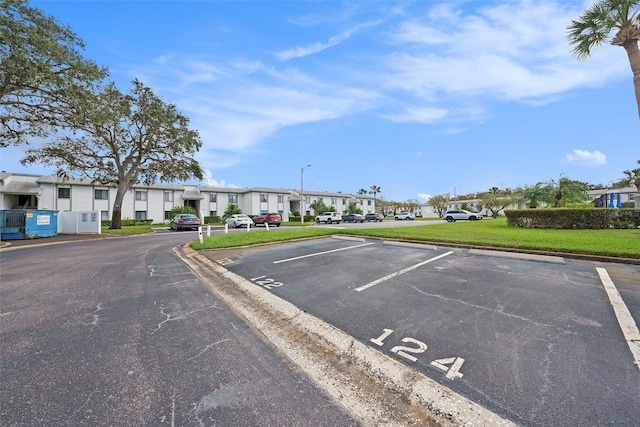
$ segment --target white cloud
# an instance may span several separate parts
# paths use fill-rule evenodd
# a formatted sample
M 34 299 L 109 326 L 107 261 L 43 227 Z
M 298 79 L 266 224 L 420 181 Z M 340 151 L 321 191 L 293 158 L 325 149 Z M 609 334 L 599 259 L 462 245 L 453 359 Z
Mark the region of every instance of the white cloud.
M 232 184 L 227 184 L 225 180 L 219 180 L 213 179 L 212 174 L 210 170 L 204 170 L 205 177 L 204 181 L 205 181 L 207 186 L 213 187 L 234 188 L 240 188 L 242 187 Z
M 578 165 L 583 165 L 592 167 L 606 164 L 606 155 L 598 151 L 594 151 L 592 152 L 584 150 L 575 149 L 570 153 L 566 154 L 563 160 L 563 163 L 566 163 Z
M 439 121 L 448 115 L 448 110 L 437 108 L 424 108 L 408 107 L 402 113 L 392 114 L 386 116 L 382 115 L 384 117 L 396 122 L 404 122 L 433 123 Z
M 432 198 L 433 197 L 429 194 L 423 193 L 418 193 L 418 197 L 419 201 L 424 202 L 426 202 Z
M 277 57 L 283 60 L 287 60 L 304 57 L 310 55 L 318 53 L 337 45 L 350 38 L 355 33 L 365 28 L 371 27 L 379 24 L 380 20 L 375 22 L 369 22 L 356 25 L 344 31 L 340 34 L 332 37 L 327 42 L 323 43 L 317 42 L 305 47 L 296 47 L 276 54 Z
M 628 75 L 628 66 L 624 52 L 619 48 L 606 45 L 594 50 L 590 60 L 580 62 L 570 53 L 571 47 L 566 38 L 566 27 L 582 10 L 580 4 L 525 1 L 516 3 L 496 4 L 478 8 L 473 14 L 456 11 L 451 7 L 442 7 L 432 10 L 437 19 L 430 16 L 414 18 L 410 21 L 399 24 L 390 41 L 396 49 L 385 57 L 387 72 L 383 75 L 385 87 L 401 90 L 433 101 L 447 95 L 453 95 L 461 100 L 476 99 L 480 96 L 524 102 L 548 103 L 556 100 L 558 96 L 579 87 L 600 85 L 607 80 Z

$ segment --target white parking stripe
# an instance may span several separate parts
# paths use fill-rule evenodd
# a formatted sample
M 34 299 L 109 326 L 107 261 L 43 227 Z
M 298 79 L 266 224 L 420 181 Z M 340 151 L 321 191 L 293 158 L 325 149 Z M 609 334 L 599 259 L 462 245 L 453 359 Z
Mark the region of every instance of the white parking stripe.
M 357 288 L 355 288 L 355 291 L 360 292 L 390 279 L 413 270 L 433 261 L 440 259 L 453 253 L 453 250 L 448 252 L 440 255 L 425 261 L 419 263 L 412 266 L 396 272 L 390 274 L 384 277 Z
M 631 314 L 616 288 L 607 271 L 603 268 L 596 268 L 602 282 L 606 291 L 628 345 L 634 358 L 634 362 L 640 370 L 640 332 Z
M 335 252 L 347 250 L 375 244 L 376 243 L 366 243 L 364 244 L 337 249 L 321 252 L 315 253 L 297 257 L 281 260 L 275 261 L 272 263 L 277 264 L 282 263 L 314 256 L 322 255 Z

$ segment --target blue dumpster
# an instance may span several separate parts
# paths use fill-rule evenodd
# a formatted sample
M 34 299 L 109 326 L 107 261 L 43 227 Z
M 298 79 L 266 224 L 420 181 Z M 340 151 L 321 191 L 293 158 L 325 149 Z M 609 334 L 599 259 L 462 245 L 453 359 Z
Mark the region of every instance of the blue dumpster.
M 33 238 L 49 237 L 57 235 L 58 223 L 58 212 L 49 210 L 0 210 L 0 239 L 5 240 L 34 239 Z

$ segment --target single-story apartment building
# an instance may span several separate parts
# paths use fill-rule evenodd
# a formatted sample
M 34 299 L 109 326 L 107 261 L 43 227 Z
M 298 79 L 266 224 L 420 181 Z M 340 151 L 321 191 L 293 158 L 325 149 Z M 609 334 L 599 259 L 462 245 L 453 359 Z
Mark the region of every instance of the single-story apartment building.
M 257 215 L 263 212 L 277 212 L 281 214 L 284 221 L 288 221 L 292 212 L 300 212 L 301 199 L 299 190 L 259 187 L 246 189 L 179 184 L 135 184 L 125 196 L 122 206 L 122 219 L 151 219 L 157 223 L 170 221 L 170 211 L 176 206 L 191 206 L 202 216 L 222 216 L 230 204 L 236 205 L 247 215 Z M 86 179 L 63 179 L 59 177 L 0 172 L 0 210 L 13 209 L 38 209 L 64 211 L 100 210 L 102 220 L 111 219 L 117 187 L 96 184 Z M 319 214 L 309 207 L 314 201 L 321 200 L 325 205 L 335 208 L 338 213 L 346 213 L 350 204 L 354 204 L 365 213 L 375 212 L 375 199 L 367 196 L 304 190 L 304 207 L 307 215 Z

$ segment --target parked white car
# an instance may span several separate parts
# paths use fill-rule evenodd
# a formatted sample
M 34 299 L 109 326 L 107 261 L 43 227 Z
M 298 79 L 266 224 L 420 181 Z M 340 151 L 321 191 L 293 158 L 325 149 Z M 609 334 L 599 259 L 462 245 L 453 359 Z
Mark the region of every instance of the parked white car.
M 323 222 L 329 224 L 333 223 L 334 222 L 338 224 L 342 221 L 343 221 L 342 215 L 336 212 L 325 212 L 320 215 L 316 216 L 315 220 L 317 224 L 318 223 Z
M 225 221 L 225 223 L 233 228 L 243 227 L 247 227 L 253 223 L 252 219 L 246 215 L 242 214 L 235 214 L 228 217 Z
M 444 214 L 443 218 L 449 222 L 453 222 L 459 220 L 471 220 L 469 221 L 481 220 L 483 216 L 482 214 L 458 209 L 460 210 L 449 210 Z
M 396 220 L 413 220 L 415 219 L 415 215 L 413 213 L 409 212 L 400 212 L 400 213 L 395 215 L 394 218 Z

